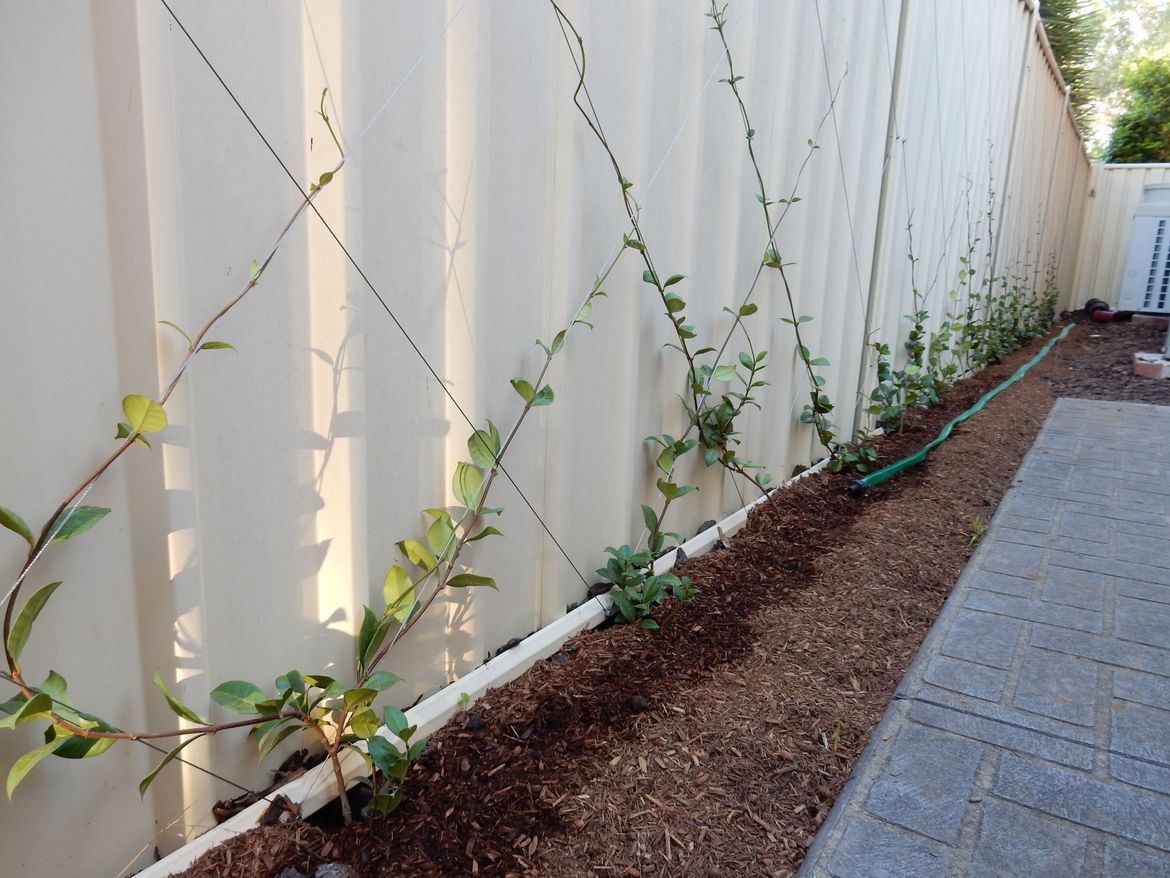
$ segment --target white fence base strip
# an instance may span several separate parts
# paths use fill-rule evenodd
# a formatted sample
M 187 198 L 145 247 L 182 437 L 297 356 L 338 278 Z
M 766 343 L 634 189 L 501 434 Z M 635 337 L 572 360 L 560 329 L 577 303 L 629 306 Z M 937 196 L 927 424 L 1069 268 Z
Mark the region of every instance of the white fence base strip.
M 438 691 L 406 712 L 407 720 L 417 727 L 416 738 L 426 737 L 438 731 L 453 716 L 495 688 L 514 680 L 539 661 L 556 653 L 566 641 L 581 631 L 598 626 L 606 617 L 613 601 L 605 595 L 589 600 L 506 651 Z M 194 860 L 214 847 L 255 827 L 270 805 L 270 800 L 261 800 L 140 872 L 137 878 L 165 878 L 187 869 Z M 290 781 L 277 791 L 300 806 L 302 816 L 309 816 L 337 797 L 333 772 L 327 762 Z M 681 548 L 689 558 L 705 553 L 723 537 L 729 537 L 742 528 L 754 508 L 769 498 L 762 496 L 684 543 Z M 364 760 L 355 753 L 347 752 L 341 761 L 347 787 L 368 776 Z M 777 490 L 822 471 L 828 463 L 826 459 L 781 484 Z M 676 552 L 670 552 L 653 564 L 655 574 L 669 570 L 675 562 Z M 397 741 L 395 737 L 383 727 L 378 733 Z

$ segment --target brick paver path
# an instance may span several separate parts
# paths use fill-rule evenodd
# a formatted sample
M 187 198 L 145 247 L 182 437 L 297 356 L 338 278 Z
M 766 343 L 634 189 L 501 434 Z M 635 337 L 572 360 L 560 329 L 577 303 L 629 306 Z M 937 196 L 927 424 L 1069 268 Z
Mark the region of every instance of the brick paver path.
M 1012 878 L 1094 876 L 1113 878 L 1170 878 L 1170 407 L 1064 399 L 1056 404 L 992 523 L 910 669 L 832 814 L 814 841 L 800 878 Z

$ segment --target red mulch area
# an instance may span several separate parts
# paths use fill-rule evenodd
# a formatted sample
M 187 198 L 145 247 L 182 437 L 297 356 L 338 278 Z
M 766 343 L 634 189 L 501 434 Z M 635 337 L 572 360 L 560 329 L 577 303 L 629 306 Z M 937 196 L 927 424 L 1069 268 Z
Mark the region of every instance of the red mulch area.
M 304 823 L 256 829 L 205 855 L 184 875 L 217 878 L 278 875 L 290 865 L 309 875 L 319 862 L 347 862 L 360 876 L 792 876 L 899 681 L 1058 394 L 1170 402 L 1170 382 L 1143 381 L 1113 368 L 1136 350 L 1158 349 L 1157 333 L 1136 324 L 1079 327 L 1022 381 L 965 424 L 921 466 L 853 500 L 846 496 L 847 476 L 819 475 L 773 495 L 726 548 L 686 562 L 683 569 L 703 591 L 691 604 L 664 608 L 660 633 L 622 625 L 584 633 L 516 681 L 495 691 L 436 735 L 411 777 L 408 799 L 394 815 L 331 832 Z M 1038 350 L 1039 341 L 953 389 L 947 404 L 924 413 L 902 433 L 881 440 L 882 464 L 914 451 Z

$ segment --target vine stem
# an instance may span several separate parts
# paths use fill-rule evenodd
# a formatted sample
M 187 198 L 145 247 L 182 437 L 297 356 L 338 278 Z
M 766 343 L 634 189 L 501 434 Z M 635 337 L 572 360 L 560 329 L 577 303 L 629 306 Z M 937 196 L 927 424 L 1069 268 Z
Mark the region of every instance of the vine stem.
M 412 629 L 446 588 L 461 554 L 481 517 L 490 490 L 499 472 L 498 467 L 511 447 L 525 420 L 534 406 L 530 399 L 525 404 L 501 444 L 500 450 L 494 454 L 495 463 L 482 483 L 471 505 L 460 518 L 442 551 L 438 553 L 438 559 L 444 559 L 454 540 L 454 547 L 449 558 L 442 562 L 445 566 L 437 582 L 424 599 L 416 599 L 409 611 L 405 622 L 399 626 L 391 640 L 380 649 L 366 666 L 358 685 L 364 684 L 399 641 Z M 586 304 L 603 294 L 602 287 L 628 247 L 622 246 L 601 273 L 596 277 L 590 291 L 561 332 L 566 336 L 579 321 L 577 317 Z M 561 348 L 554 350 L 549 346 L 533 387 L 537 390 L 541 388 L 553 361 Z M 438 564 L 412 584 L 412 591 L 427 582 L 439 568 Z M 397 606 L 388 606 L 382 618 L 394 610 Z M 485 445 L 483 450 L 492 453 Z
M 800 331 L 800 321 L 791 287 L 781 259 L 776 248 L 775 238 L 777 226 L 772 220 L 769 200 L 761 169 L 754 148 L 754 130 L 751 126 L 749 115 L 738 86 L 739 77 L 735 73 L 734 61 L 724 32 L 726 4 L 721 10 L 714 0 L 710 1 L 710 14 L 722 45 L 727 62 L 729 75 L 727 81 L 738 105 L 747 143 L 749 158 L 754 171 L 759 189 L 758 198 L 762 208 L 768 235 L 770 253 L 775 254 L 775 266 L 781 277 L 797 346 L 797 352 L 808 376 L 810 399 L 813 413 L 817 413 L 820 394 L 820 387 Z M 834 453 L 831 440 L 826 441 L 821 429 L 817 429 L 818 438 L 830 454 Z
M 32 698 L 33 692 L 25 682 L 9 645 L 14 609 L 23 584 L 33 567 L 76 510 L 80 500 L 127 450 L 139 434 L 132 433 L 61 501 L 46 522 L 24 561 L 16 578 L 4 598 L 5 606 L 2 631 L 4 656 L 9 670 L 8 680 L 18 687 L 25 698 Z M 298 219 L 344 166 L 346 159 L 343 151 L 335 167 L 320 178 L 321 182 L 312 186 L 308 194 L 304 195 L 285 223 L 265 258 L 251 273 L 245 286 L 206 321 L 190 343 L 182 360 L 156 402 L 161 406 L 165 406 L 212 328 L 253 290 L 279 250 L 285 238 Z M 328 116 L 323 112 L 326 92 L 322 92 L 320 114 L 340 152 L 341 148 Z M 175 737 L 176 733 L 122 733 L 129 739 L 142 739 L 154 737 Z M 55 713 L 51 713 L 53 721 L 75 734 L 81 735 Z M 182 735 L 199 733 L 193 730 L 177 732 Z M 224 725 L 206 733 L 229 727 Z

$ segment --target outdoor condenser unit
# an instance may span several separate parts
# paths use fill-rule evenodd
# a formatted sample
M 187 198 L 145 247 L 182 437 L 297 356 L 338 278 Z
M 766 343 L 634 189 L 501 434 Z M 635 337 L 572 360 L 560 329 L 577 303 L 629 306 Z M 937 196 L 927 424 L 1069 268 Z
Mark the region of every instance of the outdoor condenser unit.
M 1143 312 L 1170 313 L 1170 184 L 1146 185 L 1141 203 L 1135 211 L 1131 230 L 1129 250 L 1118 294 L 1118 309 Z

